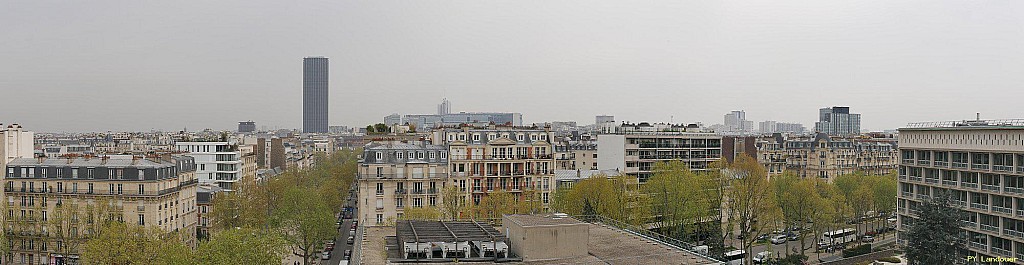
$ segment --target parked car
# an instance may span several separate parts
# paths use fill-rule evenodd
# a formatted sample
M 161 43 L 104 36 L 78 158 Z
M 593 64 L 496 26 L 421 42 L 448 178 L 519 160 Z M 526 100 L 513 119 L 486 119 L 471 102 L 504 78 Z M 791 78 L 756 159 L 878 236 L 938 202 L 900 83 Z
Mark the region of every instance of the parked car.
M 771 252 L 767 251 L 762 251 L 764 252 L 757 253 L 752 259 L 752 261 L 756 264 L 761 264 L 769 262 L 771 259 Z
M 769 240 L 770 236 L 769 234 L 763 234 L 759 236 L 756 239 L 757 242 L 764 242 Z
M 345 250 L 344 255 L 344 260 L 346 260 L 350 259 L 351 255 L 351 250 Z
M 347 240 L 347 244 L 354 244 L 354 236 L 349 236 Z
M 329 260 L 330 258 L 330 252 L 326 251 L 325 251 L 321 253 L 321 258 L 324 260 Z
M 774 244 L 782 244 L 786 242 L 787 240 L 787 236 L 785 235 L 775 235 L 777 236 L 773 236 L 770 241 Z
M 798 232 L 790 232 L 787 234 L 789 242 L 790 241 L 796 241 L 800 239 L 799 234 Z
M 873 236 L 867 235 L 866 235 L 862 237 L 862 242 L 867 243 L 873 242 L 874 240 Z

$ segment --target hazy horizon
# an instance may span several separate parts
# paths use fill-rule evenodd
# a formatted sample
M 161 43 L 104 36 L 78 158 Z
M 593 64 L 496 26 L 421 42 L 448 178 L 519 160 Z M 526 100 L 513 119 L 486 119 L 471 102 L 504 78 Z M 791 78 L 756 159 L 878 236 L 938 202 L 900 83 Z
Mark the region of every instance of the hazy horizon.
M 330 125 L 362 126 L 380 122 L 385 114 L 432 114 L 444 96 L 452 102 L 452 112 L 522 112 L 525 123 L 572 120 L 582 125 L 593 123 L 595 115 L 614 115 L 618 121 L 719 124 L 730 110 L 745 110 L 750 121 L 798 122 L 813 130 L 819 107 L 850 106 L 853 113 L 861 113 L 864 130 L 894 129 L 910 122 L 971 119 L 980 111 L 982 118 L 1024 118 L 1015 100 L 1024 81 L 1024 15 L 1024 2 L 1012 1 L 641 1 L 520 1 L 498 2 L 464 1 L 307 1 L 289 2 L 219 1 L 135 2 L 107 1 L 70 2 L 48 1 L 11 1 L 0 6 L 0 91 L 0 124 L 20 123 L 30 131 L 45 132 L 234 129 L 238 121 L 254 120 L 258 127 L 301 128 L 302 57 L 323 56 L 330 58 Z

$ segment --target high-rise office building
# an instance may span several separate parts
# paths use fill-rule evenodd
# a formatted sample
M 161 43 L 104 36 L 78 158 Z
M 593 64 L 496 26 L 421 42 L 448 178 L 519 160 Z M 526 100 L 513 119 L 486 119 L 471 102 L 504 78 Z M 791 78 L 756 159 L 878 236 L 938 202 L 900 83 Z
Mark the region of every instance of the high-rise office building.
M 823 108 L 819 109 L 819 121 L 815 123 L 815 131 L 828 134 L 829 135 L 855 135 L 860 133 L 861 115 L 850 113 L 850 107 L 837 107 Z
M 971 121 L 916 123 L 900 129 L 898 146 L 902 158 L 899 164 L 897 212 L 898 216 L 897 243 L 906 247 L 909 227 L 919 218 L 919 207 L 931 197 L 946 194 L 950 196 L 952 205 L 962 210 L 963 216 L 960 234 L 965 241 L 958 256 L 976 257 L 980 260 L 993 257 L 1011 257 L 1024 258 L 1024 139 L 1024 120 L 985 121 Z
M 242 121 L 238 123 L 238 132 L 243 133 L 252 132 L 256 131 L 256 127 L 255 122 L 251 121 Z
M 445 115 L 451 113 L 451 103 L 445 97 L 439 105 L 438 104 L 438 109 L 437 114 L 440 115 Z
M 753 127 L 753 122 L 746 120 L 745 115 L 745 111 L 740 110 L 738 111 L 732 111 L 724 116 L 725 133 L 741 133 L 751 132 Z
M 328 133 L 328 83 L 329 79 L 328 75 L 329 71 L 328 58 L 324 57 L 306 57 L 303 61 L 303 133 Z

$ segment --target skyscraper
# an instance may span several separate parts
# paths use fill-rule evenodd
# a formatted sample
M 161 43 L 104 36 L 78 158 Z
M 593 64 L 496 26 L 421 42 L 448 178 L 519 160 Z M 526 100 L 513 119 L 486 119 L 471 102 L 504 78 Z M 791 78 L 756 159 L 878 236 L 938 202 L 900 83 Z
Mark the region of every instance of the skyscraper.
M 451 111 L 451 103 L 445 97 L 439 105 L 438 104 L 438 109 L 437 114 L 440 115 L 445 115 L 450 113 Z
M 328 133 L 328 83 L 329 79 L 328 74 L 328 58 L 324 57 L 306 57 L 303 61 L 303 133 Z
M 860 133 L 860 114 L 856 114 L 850 113 L 850 107 L 837 107 L 825 108 L 821 108 L 819 111 L 819 121 L 815 123 L 815 131 L 825 133 L 829 135 L 854 135 Z

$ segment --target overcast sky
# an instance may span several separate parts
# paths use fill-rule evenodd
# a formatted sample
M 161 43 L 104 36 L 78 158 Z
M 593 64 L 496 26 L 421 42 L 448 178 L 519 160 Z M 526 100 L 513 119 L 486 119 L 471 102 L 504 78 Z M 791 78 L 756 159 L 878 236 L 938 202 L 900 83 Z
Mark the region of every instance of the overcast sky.
M 804 0 L 736 1 L 595 1 L 263 1 L 241 0 L 193 1 L 33 1 L 0 2 L 0 123 L 19 123 L 34 131 L 65 131 L 234 129 L 239 120 L 254 120 L 260 126 L 301 128 L 301 59 L 306 56 L 330 57 L 330 124 L 366 126 L 391 113 L 434 113 L 443 95 L 453 102 L 453 111 L 489 111 L 522 112 L 526 123 L 571 119 L 589 125 L 597 114 L 615 115 L 618 120 L 720 123 L 729 110 L 746 110 L 748 119 L 800 122 L 812 128 L 819 107 L 845 105 L 862 114 L 863 128 L 877 130 L 895 128 L 912 121 L 971 119 L 977 111 L 985 118 L 1023 118 L 1024 67 L 1024 1 L 890 1 L 808 1 Z

